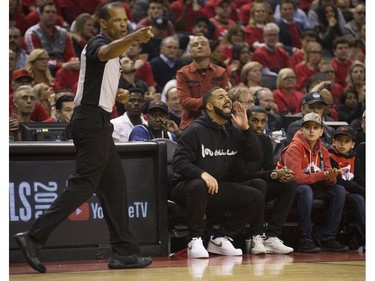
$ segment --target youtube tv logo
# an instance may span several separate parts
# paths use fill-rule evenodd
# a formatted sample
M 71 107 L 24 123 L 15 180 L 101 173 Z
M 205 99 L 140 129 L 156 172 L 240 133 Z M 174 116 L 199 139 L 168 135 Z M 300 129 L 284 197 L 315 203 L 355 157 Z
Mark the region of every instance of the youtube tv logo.
M 83 203 L 83 204 L 68 216 L 69 220 L 74 221 L 84 221 L 89 220 L 90 216 L 89 209 L 89 204 L 87 203 Z

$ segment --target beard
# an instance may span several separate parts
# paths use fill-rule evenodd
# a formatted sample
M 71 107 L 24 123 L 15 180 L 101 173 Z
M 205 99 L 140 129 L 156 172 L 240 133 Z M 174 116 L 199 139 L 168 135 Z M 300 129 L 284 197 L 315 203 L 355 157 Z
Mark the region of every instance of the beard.
M 224 113 L 222 109 L 215 106 L 213 106 L 214 108 L 215 113 L 219 116 L 226 120 L 230 120 L 231 118 L 231 113 L 225 114 L 227 113 Z

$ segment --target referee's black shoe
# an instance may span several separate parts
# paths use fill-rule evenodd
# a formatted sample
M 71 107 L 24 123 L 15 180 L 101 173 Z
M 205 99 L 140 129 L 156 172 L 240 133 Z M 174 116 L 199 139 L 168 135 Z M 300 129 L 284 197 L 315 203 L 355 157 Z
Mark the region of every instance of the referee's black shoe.
M 18 246 L 24 255 L 27 262 L 32 268 L 39 272 L 44 273 L 46 272 L 46 267 L 41 263 L 39 259 L 40 251 L 42 245 L 39 243 L 28 234 L 28 232 L 24 232 L 22 233 L 18 233 L 14 235 L 14 238 Z

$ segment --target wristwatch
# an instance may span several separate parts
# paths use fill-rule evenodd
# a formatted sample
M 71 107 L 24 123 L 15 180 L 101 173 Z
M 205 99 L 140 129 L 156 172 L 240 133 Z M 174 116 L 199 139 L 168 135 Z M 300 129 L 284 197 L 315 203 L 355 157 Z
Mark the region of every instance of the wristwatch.
M 276 180 L 278 176 L 276 171 L 274 171 L 276 170 L 272 171 L 270 175 L 271 179 Z

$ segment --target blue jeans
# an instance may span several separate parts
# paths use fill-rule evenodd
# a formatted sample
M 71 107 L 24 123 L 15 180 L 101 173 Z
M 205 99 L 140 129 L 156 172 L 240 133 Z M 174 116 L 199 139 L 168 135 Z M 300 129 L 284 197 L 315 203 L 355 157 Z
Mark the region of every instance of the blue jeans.
M 345 188 L 340 185 L 336 184 L 334 185 L 330 185 L 324 186 L 324 195 L 323 199 L 328 203 L 328 208 L 327 219 L 324 227 L 322 233 L 322 239 L 323 241 L 335 238 L 342 216 L 342 211 L 344 206 L 345 200 Z M 301 233 L 301 239 L 305 239 L 312 240 L 312 226 L 311 215 L 314 196 L 314 192 L 310 185 L 298 185 L 297 188 L 296 195 L 298 218 L 298 222 Z

